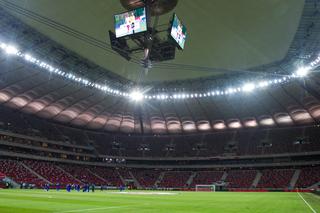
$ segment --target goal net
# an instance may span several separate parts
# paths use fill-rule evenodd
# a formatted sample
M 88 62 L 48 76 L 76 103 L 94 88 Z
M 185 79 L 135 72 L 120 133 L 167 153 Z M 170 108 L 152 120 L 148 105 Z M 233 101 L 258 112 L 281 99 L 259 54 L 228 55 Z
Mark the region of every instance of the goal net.
M 199 184 L 201 185 L 196 185 L 195 188 L 196 191 L 208 191 L 215 192 L 215 185 L 203 185 Z

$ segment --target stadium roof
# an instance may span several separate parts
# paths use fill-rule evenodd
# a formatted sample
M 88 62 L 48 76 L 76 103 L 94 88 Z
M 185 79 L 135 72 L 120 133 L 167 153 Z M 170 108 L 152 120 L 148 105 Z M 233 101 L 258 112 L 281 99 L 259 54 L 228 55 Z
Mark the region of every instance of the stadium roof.
M 191 69 L 186 70 L 179 65 L 169 69 L 167 64 L 160 68 L 153 68 L 143 80 L 153 81 L 191 79 L 227 73 L 230 70 L 244 70 L 279 61 L 285 57 L 292 42 L 296 31 L 298 27 L 304 4 L 304 0 L 277 0 L 267 1 L 245 0 L 240 1 L 236 0 L 225 1 L 221 0 L 203 0 L 199 1 L 181 0 L 173 11 L 166 15 L 160 17 L 159 25 L 166 25 L 175 11 L 188 28 L 188 37 L 185 50 L 176 53 L 176 59 L 167 63 L 194 65 Z M 10 2 L 57 22 L 102 41 L 109 42 L 108 33 L 109 29 L 113 30 L 113 14 L 125 11 L 118 0 L 97 0 L 93 1 L 87 0 L 54 0 L 32 0 L 24 1 L 14 0 Z M 47 25 L 34 20 L 10 10 L 10 12 L 18 17 L 23 21 L 42 33 L 60 44 L 108 70 L 125 78 L 135 81 L 141 69 L 140 65 L 127 61 L 119 56 L 96 47 Z M 200 69 L 196 67 L 205 67 L 214 69 Z
M 35 17 L 33 13 L 14 7 L 10 1 L 5 4 L 0 0 L 0 65 L 1 70 L 0 93 L 0 104 L 45 118 L 71 125 L 98 130 L 117 131 L 128 133 L 184 133 L 214 131 L 225 129 L 234 129 L 310 124 L 316 123 L 320 118 L 320 110 L 319 77 L 317 73 L 311 73 L 311 77 L 282 81 L 249 93 L 236 93 L 223 91 L 223 95 L 208 96 L 199 94 L 193 98 L 183 99 L 147 100 L 142 104 L 131 101 L 114 91 L 109 93 L 100 88 L 100 84 L 86 84 L 85 78 L 90 78 L 93 82 L 104 83 L 115 88 L 131 90 L 131 82 L 108 71 L 118 71 L 122 69 L 105 68 L 96 65 L 98 59 L 105 59 L 106 65 L 134 67 L 115 55 L 95 48 L 64 33 L 54 31 L 46 26 L 52 22 L 37 16 L 37 22 L 30 21 L 26 17 Z M 260 62 L 267 65 L 255 64 L 240 80 L 246 81 L 252 73 L 263 73 L 274 74 L 286 77 L 294 71 L 299 64 L 311 64 L 316 60 L 315 72 L 320 61 L 319 52 L 320 19 L 319 6 L 315 0 L 307 0 L 300 10 L 299 14 L 292 14 L 290 24 L 296 18 L 296 26 L 282 32 L 282 38 L 288 36 L 287 42 L 275 40 L 276 44 L 271 40 L 262 51 L 272 47 L 276 51 L 269 55 L 278 56 L 269 61 Z M 200 80 L 183 81 L 153 85 L 152 91 L 164 92 L 168 89 L 185 91 L 206 88 L 224 81 L 226 85 L 231 87 L 236 80 L 223 75 L 204 78 Z M 74 28 L 87 26 L 85 33 L 92 35 L 90 22 L 81 19 L 86 16 L 77 16 L 78 10 L 74 9 L 83 4 L 68 0 L 64 9 L 60 9 L 63 23 L 73 20 L 77 26 L 70 25 Z M 197 52 L 202 42 L 207 46 L 214 45 L 210 40 L 193 41 L 190 30 L 190 40 L 185 52 L 178 55 L 177 61 L 198 63 L 202 66 L 206 64 Z M 48 1 L 25 1 L 22 6 L 33 5 L 37 13 L 59 17 L 51 12 L 63 6 L 62 1 L 55 1 L 55 5 Z M 271 5 L 282 6 L 282 10 L 271 10 L 280 17 L 292 12 L 291 4 L 298 8 L 298 1 L 263 1 L 267 5 L 257 6 L 254 1 L 249 1 L 258 8 L 266 8 Z M 118 1 L 112 1 L 106 16 L 108 17 L 116 11 L 122 11 Z M 191 77 L 195 73 L 203 76 L 203 71 L 183 70 L 181 76 Z M 191 28 L 197 28 L 196 19 L 192 19 L 189 24 L 190 15 L 186 15 L 186 24 Z M 187 1 L 183 6 L 201 11 L 200 5 Z M 264 40 L 278 33 L 274 29 L 263 34 Z M 163 69 L 159 76 L 174 78 L 167 73 L 176 71 Z M 9 42 L 16 45 L 22 53 L 1 42 Z M 84 0 L 87 4 L 83 14 L 90 11 L 91 2 Z M 247 34 L 249 41 L 255 41 L 252 34 L 259 33 L 254 31 Z M 111 27 L 111 23 L 104 23 L 102 31 L 106 32 L 106 28 Z M 244 62 L 236 58 L 230 60 L 230 64 Z M 225 36 L 236 37 L 233 32 L 225 32 Z M 57 71 L 40 59 L 64 71 Z M 103 1 L 97 10 L 110 4 Z M 41 2 L 46 2 L 50 5 L 46 10 Z M 6 11 L 21 17 L 18 19 L 9 15 Z M 68 11 L 68 5 L 74 2 L 72 10 Z M 260 25 L 249 28 L 253 30 L 260 29 Z M 238 46 L 233 51 L 241 51 L 243 47 Z M 22 23 L 21 19 L 37 29 Z M 264 22 L 272 24 L 267 17 Z M 242 53 L 238 52 L 238 57 L 244 57 Z M 40 60 L 34 60 L 29 53 Z M 189 11 L 182 8 L 180 13 Z M 206 62 L 218 63 L 211 59 Z M 83 77 L 79 78 L 67 71 Z M 260 17 L 260 14 L 254 14 L 253 17 Z M 38 24 L 44 20 L 46 25 Z M 231 47 L 227 41 L 225 47 Z M 207 8 L 212 5 L 207 1 Z M 193 55 L 195 59 L 187 59 Z M 287 47 L 279 48 L 282 44 Z M 256 53 L 251 57 L 258 57 Z M 211 56 L 207 51 L 206 56 Z M 223 47 L 220 51 L 226 51 Z

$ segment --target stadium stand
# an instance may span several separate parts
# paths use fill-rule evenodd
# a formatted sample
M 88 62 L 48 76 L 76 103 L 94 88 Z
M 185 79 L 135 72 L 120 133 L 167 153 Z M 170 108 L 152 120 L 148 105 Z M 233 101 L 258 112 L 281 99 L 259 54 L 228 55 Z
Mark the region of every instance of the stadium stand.
M 30 160 L 26 160 L 22 162 L 29 167 L 34 171 L 40 175 L 51 183 L 55 185 L 59 183 L 62 187 L 68 184 L 82 184 L 81 181 L 69 174 L 52 163 L 48 162 L 34 161 Z
M 45 182 L 29 171 L 24 167 L 19 163 L 21 162 L 10 160 L 0 160 L 0 172 L 1 172 L 7 175 L 6 176 L 11 178 L 16 182 L 20 184 L 27 183 L 31 184 L 35 184 L 36 186 L 41 187 Z
M 250 137 L 246 137 L 244 133 L 239 131 L 236 135 L 226 132 L 206 134 L 202 139 L 205 145 L 201 146 L 201 150 L 196 151 L 192 150 L 198 139 L 196 135 L 182 136 L 165 136 L 161 137 L 145 136 L 145 140 L 154 140 L 149 146 L 151 152 L 143 153 L 138 151 L 140 144 L 138 136 L 111 135 L 104 133 L 89 131 L 82 131 L 47 122 L 37 118 L 32 118 L 5 108 L 5 112 L 0 124 L 0 144 L 1 150 L 6 152 L 27 155 L 31 152 L 46 159 L 77 160 L 89 162 L 95 162 L 99 159 L 104 159 L 104 156 L 115 156 L 112 163 L 117 162 L 118 156 L 147 158 L 152 157 L 182 157 L 188 159 L 188 157 L 225 156 L 232 158 L 232 156 L 252 156 L 250 159 L 240 160 L 219 161 L 223 166 L 226 162 L 231 163 L 257 163 L 259 159 L 254 156 L 276 156 L 280 154 L 293 154 L 298 157 L 301 153 L 312 153 L 320 150 L 318 126 L 311 126 L 296 129 L 292 128 L 250 131 Z M 35 160 L 23 160 L 22 162 L 46 180 L 54 184 L 58 182 L 63 185 L 70 183 L 81 183 L 86 182 L 98 185 L 108 185 L 119 186 L 125 183 L 119 178 L 132 179 L 130 171 L 142 187 L 150 188 L 154 186 L 162 170 L 129 169 L 118 169 L 95 166 L 71 166 L 60 163 L 56 164 Z M 256 188 L 288 188 L 295 169 L 257 169 L 252 170 L 228 170 L 226 181 L 229 188 L 250 188 L 258 170 L 262 171 L 262 176 Z M 221 179 L 224 171 L 200 171 L 196 173 L 190 186 L 186 184 L 193 171 L 166 171 L 163 178 L 157 186 L 167 188 L 173 187 L 182 188 L 191 188 L 198 184 L 210 184 Z M 27 182 L 40 187 L 44 182 L 22 166 L 18 161 L 1 160 L 1 172 L 5 173 L 19 183 Z M 319 181 L 319 167 L 302 168 L 295 187 L 306 188 Z M 226 145 L 232 136 L 236 147 L 231 150 L 226 150 Z M 173 150 L 165 152 L 165 143 L 169 140 L 175 145 Z M 302 143 L 296 140 L 308 133 L 308 138 Z M 302 157 L 296 158 L 305 161 L 316 160 L 312 157 Z M 267 130 L 269 136 L 268 143 L 260 139 L 265 137 Z M 271 162 L 267 158 L 262 162 Z M 47 125 L 52 131 L 47 131 Z M 137 162 L 133 158 L 132 163 Z M 214 140 L 214 143 L 209 142 Z
M 301 172 L 297 181 L 296 186 L 298 188 L 304 188 L 312 186 L 312 185 L 320 182 L 320 167 L 318 166 L 314 167 L 303 168 L 302 167 Z
M 132 179 L 132 177 L 130 173 L 129 174 L 129 170 L 125 169 L 122 169 L 118 171 L 120 176 L 124 179 Z
M 158 179 L 161 172 L 162 171 L 156 170 L 143 170 L 137 169 L 139 170 L 132 170 L 132 172 L 134 176 L 140 184 L 142 187 L 149 188 L 154 188 L 155 184 Z
M 256 176 L 257 172 L 256 170 L 230 170 L 226 173 L 228 173 L 227 177 L 225 181 L 228 183 L 228 187 L 231 188 L 250 188 L 252 185 L 253 181 Z
M 226 171 L 218 171 L 198 170 L 195 175 L 191 184 L 187 186 L 187 182 L 192 174 L 192 171 L 180 171 L 176 170 L 168 171 L 164 171 L 164 175 L 162 179 L 156 186 L 156 182 L 163 171 L 159 170 L 130 169 L 131 175 L 128 169 L 122 168 L 115 168 L 73 165 L 71 164 L 56 164 L 52 162 L 47 162 L 31 160 L 25 160 L 21 161 L 4 159 L 0 161 L 0 172 L 6 174 L 7 177 L 11 178 L 18 183 L 23 183 L 34 184 L 38 187 L 42 187 L 47 181 L 54 185 L 58 183 L 63 187 L 67 184 L 78 184 L 82 185 L 86 183 L 94 184 L 98 186 L 120 186 L 124 184 L 118 174 L 126 174 L 131 176 L 123 176 L 125 179 L 132 179 L 131 173 L 138 182 L 142 188 L 167 188 L 192 189 L 198 184 L 212 184 L 221 181 L 223 175 Z M 264 189 L 288 189 L 295 169 L 284 168 L 282 169 L 265 169 L 259 170 L 262 175 L 258 183 L 257 188 Z M 227 189 L 251 189 L 258 170 L 226 170 L 227 176 L 225 180 Z M 307 188 L 319 182 L 320 182 L 319 167 L 300 167 L 301 172 L 298 178 L 295 188 Z M 20 163 L 22 163 L 30 169 L 28 170 Z M 39 178 L 40 175 L 44 179 Z
M 142 188 L 150 188 L 154 187 L 162 171 L 160 165 L 159 170 L 139 169 L 107 168 L 98 164 L 93 166 L 69 165 L 74 161 L 81 161 L 95 164 L 102 163 L 106 166 L 109 164 L 121 166 L 122 163 L 141 164 L 147 163 L 148 158 L 153 158 L 153 162 L 162 163 L 169 165 L 176 165 L 175 157 L 182 163 L 178 167 L 187 164 L 194 163 L 195 171 L 166 171 L 157 186 L 167 188 L 192 188 L 198 184 L 210 184 L 221 180 L 225 165 L 232 164 L 241 165 L 262 163 L 271 165 L 278 164 L 277 156 L 293 156 L 287 159 L 282 158 L 281 162 L 292 164 L 296 161 L 302 163 L 316 161 L 320 147 L 318 126 L 306 126 L 302 127 L 252 130 L 245 130 L 234 132 L 216 132 L 203 135 L 200 144 L 198 135 L 168 136 L 144 136 L 144 142 L 140 142 L 141 137 L 134 135 L 111 134 L 86 130 L 84 131 L 74 128 L 52 123 L 2 107 L 3 115 L 0 120 L 0 144 L 1 152 L 9 156 L 13 154 L 27 159 L 31 157 L 38 156 L 42 160 L 26 160 L 20 161 L 46 180 L 54 184 L 59 183 L 63 185 L 70 183 L 81 184 L 85 182 L 100 185 L 119 186 L 124 184 L 125 179 L 132 180 L 134 176 Z M 227 174 L 225 182 L 229 184 L 227 188 L 251 188 L 258 170 L 263 174 L 256 188 L 288 188 L 295 169 L 257 168 L 252 169 L 226 170 Z M 27 182 L 31 184 L 35 184 L 39 187 L 46 182 L 23 167 L 18 161 L 2 160 L 0 172 L 4 172 L 19 183 Z M 319 182 L 319 167 L 302 167 L 295 187 L 305 188 Z M 198 170 L 197 166 L 203 164 L 209 165 L 213 163 L 219 166 L 218 171 Z M 186 183 L 193 172 L 196 172 L 191 183 Z M 164 157 L 174 159 L 165 161 L 155 159 Z M 59 163 L 50 163 L 51 159 L 59 160 Z M 142 145 L 149 149 L 141 150 Z M 169 147 L 167 141 L 171 141 Z
M 318 139 L 320 136 L 319 126 L 313 126 L 290 128 L 280 128 L 265 130 L 248 130 L 238 131 L 236 135 L 232 132 L 219 132 L 209 133 L 203 136 L 201 148 L 199 150 L 199 138 L 197 135 L 179 136 L 164 136 L 160 137 L 148 136 L 144 136 L 144 141 L 152 141 L 152 143 L 142 143 L 139 136 L 130 136 L 118 134 L 112 134 L 90 131 L 84 131 L 77 129 L 55 124 L 1 107 L 4 117 L 0 119 L 0 138 L 2 145 L 9 146 L 4 141 L 12 142 L 20 145 L 20 149 L 16 151 L 22 151 L 21 144 L 34 147 L 36 146 L 48 149 L 53 155 L 57 155 L 57 149 L 66 151 L 68 155 L 70 152 L 90 155 L 91 158 L 97 154 L 111 156 L 144 157 L 210 157 L 227 155 L 230 156 L 242 156 L 255 155 L 264 156 L 289 153 L 296 154 L 307 152 L 311 152 L 320 151 L 320 143 Z M 168 145 L 167 141 L 171 141 L 175 148 L 169 151 L 165 149 Z M 138 150 L 143 144 L 148 146 L 148 150 L 143 152 Z M 232 139 L 233 144 L 233 149 L 226 148 L 229 144 Z M 296 141 L 300 138 L 305 138 L 306 133 L 309 136 L 302 142 Z M 267 134 L 269 139 L 264 139 Z
M 76 179 L 81 181 L 81 183 L 85 183 L 99 185 L 107 185 L 107 182 L 103 178 L 99 178 L 98 176 L 93 173 L 95 172 L 90 170 L 85 166 L 81 166 L 71 165 L 73 166 L 67 165 L 59 165 L 60 168 L 72 175 Z
M 292 169 L 284 169 L 278 170 L 280 169 L 275 169 L 269 170 L 271 169 L 267 169 L 262 171 L 262 176 L 257 186 L 257 188 L 278 188 L 282 189 L 284 188 L 288 188 L 289 186 L 290 181 L 294 173 L 294 170 Z
M 96 174 L 100 177 L 106 180 L 107 184 L 113 186 L 120 186 L 124 184 L 121 179 L 120 180 L 119 173 L 115 170 L 117 169 L 112 168 L 96 167 L 92 168 L 89 168 L 90 171 Z
M 214 183 L 220 181 L 224 173 L 224 171 L 198 171 L 193 179 L 193 181 L 191 185 L 193 187 L 198 184 L 198 185 L 202 184 L 209 185 Z
M 192 173 L 193 172 L 187 171 L 169 171 L 165 172 L 164 176 L 160 183 L 157 185 L 161 188 L 182 188 L 186 187 L 187 181 Z

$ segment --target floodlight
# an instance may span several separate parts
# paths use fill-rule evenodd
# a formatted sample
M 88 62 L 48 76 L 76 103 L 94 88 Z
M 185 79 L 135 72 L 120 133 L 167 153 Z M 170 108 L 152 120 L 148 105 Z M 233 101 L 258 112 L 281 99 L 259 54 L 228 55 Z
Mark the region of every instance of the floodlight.
M 301 67 L 294 73 L 299 77 L 303 77 L 307 76 L 310 70 L 310 67 Z
M 10 54 L 15 55 L 19 52 L 17 48 L 11 45 L 7 45 L 5 48 L 5 51 L 6 53 L 12 55 Z
M 242 87 L 242 90 L 246 92 L 250 92 L 254 90 L 255 89 L 255 85 L 252 83 L 246 83 L 248 84 L 244 84 Z
M 144 96 L 143 93 L 142 93 L 138 90 L 136 90 L 131 93 L 130 94 L 130 98 L 133 100 L 138 102 L 143 100 Z
M 265 87 L 269 85 L 270 84 L 266 81 L 262 81 L 258 83 L 258 86 L 261 87 Z

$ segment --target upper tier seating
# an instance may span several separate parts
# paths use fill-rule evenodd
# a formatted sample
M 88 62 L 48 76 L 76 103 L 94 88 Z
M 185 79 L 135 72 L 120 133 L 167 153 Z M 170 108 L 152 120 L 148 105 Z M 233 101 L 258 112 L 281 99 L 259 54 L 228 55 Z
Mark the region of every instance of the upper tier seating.
M 5 107 L 1 107 L 0 130 L 4 130 L 30 136 L 40 137 L 58 141 L 68 144 L 80 145 L 92 148 L 100 154 L 111 156 L 150 157 L 191 157 L 193 156 L 202 157 L 223 156 L 227 154 L 233 156 L 256 155 L 268 155 L 288 153 L 296 153 L 320 151 L 320 134 L 319 127 L 283 128 L 268 129 L 242 130 L 230 132 L 221 131 L 205 134 L 201 138 L 196 135 L 170 136 L 166 135 L 162 136 L 143 136 L 143 144 L 148 146 L 147 152 L 139 149 L 142 143 L 142 136 L 132 135 L 116 135 L 102 132 L 86 131 L 53 123 L 9 109 Z M 296 140 L 305 137 L 308 138 L 301 143 Z M 167 145 L 171 145 L 171 149 L 168 152 Z M 232 142 L 232 148 L 230 148 L 230 142 Z M 201 148 L 198 147 L 200 142 Z

